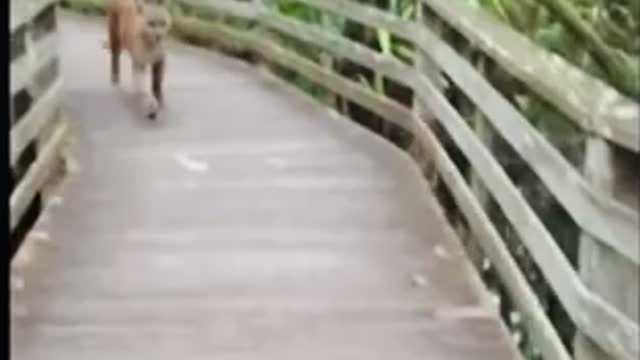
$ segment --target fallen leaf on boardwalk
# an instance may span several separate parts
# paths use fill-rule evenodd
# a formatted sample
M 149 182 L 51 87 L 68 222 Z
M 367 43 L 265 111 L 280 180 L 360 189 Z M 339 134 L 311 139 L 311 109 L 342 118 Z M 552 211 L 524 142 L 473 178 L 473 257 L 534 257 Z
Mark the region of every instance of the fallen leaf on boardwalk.
M 439 245 L 437 245 L 434 250 L 435 253 L 437 257 L 443 258 L 445 259 L 450 257 L 448 252 L 443 246 Z
M 53 195 L 49 198 L 49 202 L 48 200 L 50 206 L 55 207 L 59 206 L 63 204 L 63 197 L 58 195 Z
M 488 271 L 491 267 L 491 263 L 486 257 L 484 260 L 483 258 L 482 269 L 484 271 Z
M 489 308 L 478 306 L 461 306 L 459 307 L 444 307 L 436 309 L 434 313 L 434 317 L 444 320 L 466 319 L 473 318 L 493 318 L 496 314 Z
M 32 242 L 26 241 L 22 245 L 18 250 L 14 256 L 11 262 L 11 268 L 22 268 L 27 266 L 32 263 L 34 255 L 34 251 Z
M 193 159 L 188 157 L 188 155 L 181 153 L 175 155 L 176 161 L 186 169 L 193 172 L 204 172 L 208 170 L 208 164 L 205 162 Z
M 427 283 L 427 281 L 425 277 L 419 274 L 413 274 L 412 277 L 412 283 L 414 287 L 424 287 Z
M 44 231 L 32 231 L 28 236 L 35 241 L 47 242 L 51 240 L 49 233 Z
M 66 161 L 67 171 L 72 174 L 76 174 L 80 172 L 80 166 L 78 162 L 75 158 L 70 155 L 69 155 L 67 156 L 66 157 Z

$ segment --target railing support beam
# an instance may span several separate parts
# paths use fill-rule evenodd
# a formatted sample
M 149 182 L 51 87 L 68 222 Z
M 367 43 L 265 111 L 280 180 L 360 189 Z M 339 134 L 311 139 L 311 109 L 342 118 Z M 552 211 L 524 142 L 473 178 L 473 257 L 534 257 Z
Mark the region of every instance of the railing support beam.
M 588 233 L 583 233 L 580 239 L 579 260 L 580 275 L 586 286 L 599 295 L 610 304 L 637 323 L 639 319 L 638 312 L 638 305 L 640 300 L 638 278 L 640 274 L 640 267 L 624 257 L 618 255 L 610 248 L 592 237 Z M 587 141 L 585 161 L 583 166 L 586 179 L 596 188 L 603 193 L 609 194 L 615 198 L 638 211 L 639 206 L 638 201 L 639 197 L 637 185 L 640 180 L 638 174 L 631 169 L 636 169 L 635 164 L 638 155 L 622 149 L 611 144 L 601 137 L 593 136 Z M 575 360 L 619 360 L 606 352 L 582 333 L 578 332 L 575 339 Z

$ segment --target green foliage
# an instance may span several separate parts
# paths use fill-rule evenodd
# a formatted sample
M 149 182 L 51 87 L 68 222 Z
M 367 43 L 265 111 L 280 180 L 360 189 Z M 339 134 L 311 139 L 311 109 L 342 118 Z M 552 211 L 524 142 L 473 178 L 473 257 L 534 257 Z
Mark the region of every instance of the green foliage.
M 561 55 L 574 64 L 607 82 L 621 92 L 633 97 L 640 96 L 640 42 L 637 35 L 640 31 L 640 2 L 631 0 L 467 0 L 488 10 L 501 20 L 530 37 L 539 44 Z

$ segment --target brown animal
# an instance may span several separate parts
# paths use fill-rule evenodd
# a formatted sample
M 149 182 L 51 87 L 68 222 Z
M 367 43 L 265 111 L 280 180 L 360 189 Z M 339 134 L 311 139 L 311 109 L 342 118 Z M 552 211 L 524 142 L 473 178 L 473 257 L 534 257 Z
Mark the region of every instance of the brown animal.
M 164 49 L 164 41 L 169 31 L 171 24 L 171 18 L 165 4 L 166 0 L 108 0 L 107 8 L 108 26 L 108 44 L 111 54 L 111 79 L 113 84 L 118 84 L 120 80 L 120 55 L 123 49 L 128 53 L 131 60 L 134 91 L 150 102 L 148 116 L 154 118 L 158 110 L 164 104 L 163 91 L 163 81 L 166 69 L 166 55 Z M 145 91 L 144 83 L 146 70 L 151 69 L 151 94 Z

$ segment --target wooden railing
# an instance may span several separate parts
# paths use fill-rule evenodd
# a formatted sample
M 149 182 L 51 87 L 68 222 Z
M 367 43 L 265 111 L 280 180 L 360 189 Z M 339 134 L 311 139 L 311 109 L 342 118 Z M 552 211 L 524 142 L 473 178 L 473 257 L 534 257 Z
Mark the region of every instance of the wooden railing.
M 10 223 L 12 256 L 17 246 L 36 220 L 44 203 L 43 190 L 51 176 L 61 163 L 61 146 L 65 140 L 67 127 L 61 116 L 60 107 L 62 82 L 59 73 L 59 63 L 57 53 L 57 0 L 12 0 L 10 19 L 11 42 L 10 59 L 10 116 L 11 120 L 10 137 Z
M 203 9 L 254 24 L 243 30 L 217 22 L 211 22 L 177 12 L 173 23 L 179 32 L 196 38 L 211 39 L 256 53 L 268 63 L 293 71 L 337 95 L 356 103 L 411 133 L 427 158 L 428 164 L 436 168 L 439 178 L 448 188 L 475 238 L 495 267 L 544 359 L 561 360 L 572 358 L 544 311 L 500 233 L 433 129 L 436 124 L 445 130 L 512 226 L 578 329 L 575 357 L 579 359 L 634 359 L 639 356 L 638 297 L 639 244 L 638 233 L 639 220 L 637 203 L 624 201 L 635 189 L 635 185 L 619 192 L 618 169 L 632 164 L 619 162 L 629 157 L 637 159 L 640 143 L 638 105 L 601 81 L 587 75 L 560 58 L 536 46 L 524 37 L 463 1 L 445 0 L 419 0 L 419 5 L 430 12 L 441 23 L 454 28 L 506 71 L 555 108 L 578 127 L 588 139 L 583 172 L 570 163 L 528 120 L 515 105 L 498 92 L 480 72 L 438 35 L 432 23 L 422 18 L 407 20 L 352 0 L 296 0 L 301 3 L 372 28 L 381 28 L 412 43 L 418 50 L 418 62 L 411 65 L 355 42 L 320 25 L 307 23 L 281 14 L 270 6 L 278 1 L 176 0 L 184 9 Z M 442 81 L 443 75 L 466 95 L 490 125 L 528 165 L 583 232 L 579 270 L 574 269 L 554 238 L 487 146 L 445 96 Z M 306 58 L 275 39 L 274 33 L 293 38 L 320 49 L 335 59 L 345 59 L 371 69 L 376 73 L 412 89 L 416 107 L 409 108 L 333 71 L 326 63 Z M 625 285 L 624 290 L 612 290 L 612 283 Z

